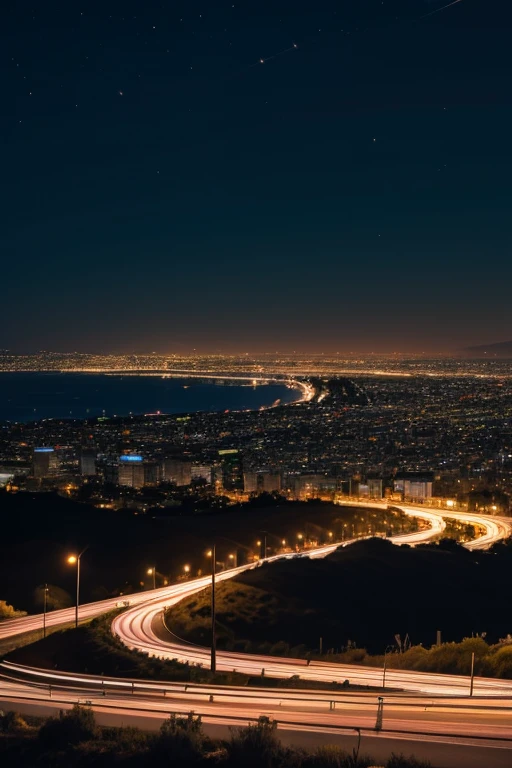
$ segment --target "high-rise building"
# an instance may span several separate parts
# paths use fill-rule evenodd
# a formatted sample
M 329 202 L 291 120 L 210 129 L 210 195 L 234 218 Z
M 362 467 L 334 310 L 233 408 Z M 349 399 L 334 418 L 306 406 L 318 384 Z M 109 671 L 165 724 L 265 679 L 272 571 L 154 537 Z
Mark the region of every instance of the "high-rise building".
M 148 460 L 143 462 L 144 474 L 144 486 L 153 486 L 157 485 L 161 482 L 162 476 L 162 468 L 160 462 Z
M 234 491 L 238 490 L 242 491 L 244 487 L 243 468 L 242 457 L 240 453 L 237 449 L 227 449 L 218 451 L 221 462 L 222 472 L 222 484 L 224 489 L 228 491 Z
M 54 448 L 48 447 L 37 447 L 33 449 L 32 466 L 32 473 L 35 478 L 42 478 L 58 474 L 59 466 L 59 460 Z
M 83 476 L 92 476 L 96 474 L 96 466 L 97 450 L 93 447 L 88 446 L 86 447 L 82 447 L 80 451 L 79 463 L 80 473 Z
M 185 486 L 190 485 L 192 477 L 192 466 L 190 462 L 176 459 L 165 459 L 163 463 L 163 479 L 178 486 Z
M 369 496 L 370 499 L 382 499 L 383 495 L 383 483 L 382 479 L 378 478 L 372 478 L 368 480 Z
M 144 486 L 144 464 L 142 456 L 133 454 L 127 454 L 119 457 L 118 468 L 118 482 L 120 486 L 125 486 L 135 488 L 140 488 Z
M 432 497 L 433 473 L 416 474 L 414 473 L 397 474 L 394 480 L 394 492 L 402 495 L 404 499 L 423 499 Z
M 212 467 L 208 465 L 191 465 L 191 481 L 198 480 L 204 480 L 208 484 L 212 484 Z
M 281 477 L 280 473 L 264 471 L 260 472 L 244 472 L 244 491 L 247 493 L 269 493 L 276 492 L 281 490 Z

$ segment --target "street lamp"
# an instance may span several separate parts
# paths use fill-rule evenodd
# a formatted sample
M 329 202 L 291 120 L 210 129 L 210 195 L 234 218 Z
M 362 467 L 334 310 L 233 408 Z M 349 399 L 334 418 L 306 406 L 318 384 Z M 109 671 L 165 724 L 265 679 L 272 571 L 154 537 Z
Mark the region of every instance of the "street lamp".
M 211 573 L 212 577 L 211 608 L 211 672 L 216 673 L 216 624 L 215 601 L 215 593 L 216 581 L 215 577 L 216 571 L 216 545 L 214 544 L 211 551 L 212 563 L 212 569 Z
M 43 638 L 46 638 L 46 619 L 47 607 L 48 589 L 48 585 L 46 584 L 44 585 L 43 598 Z
M 231 562 L 232 566 L 236 568 L 237 566 L 237 554 L 236 552 L 228 555 L 228 557 Z
M 77 555 L 72 555 L 68 556 L 67 560 L 68 564 L 72 565 L 76 565 L 76 594 L 75 617 L 75 628 L 79 627 L 78 626 L 79 603 L 80 601 L 80 564 L 81 558 L 87 548 L 87 547 L 83 550 Z
M 153 567 L 148 569 L 147 571 L 147 575 L 153 576 L 153 589 L 156 589 L 156 568 L 154 565 Z
M 388 645 L 385 650 L 384 655 L 383 676 L 382 688 L 385 689 L 386 672 L 387 664 L 387 656 L 389 652 L 393 650 L 393 646 L 392 645 Z
M 185 574 L 185 578 L 188 578 L 188 576 L 190 572 L 190 565 L 186 564 L 183 569 Z

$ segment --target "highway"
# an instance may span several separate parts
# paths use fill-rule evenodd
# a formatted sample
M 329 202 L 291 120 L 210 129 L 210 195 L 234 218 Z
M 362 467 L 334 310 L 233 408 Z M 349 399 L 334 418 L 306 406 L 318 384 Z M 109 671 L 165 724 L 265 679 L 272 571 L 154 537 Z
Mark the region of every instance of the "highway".
M 156 683 L 21 669 L 11 665 L 2 665 L 2 684 L 0 690 L 0 708 L 3 700 L 23 713 L 44 715 L 69 708 L 77 702 L 91 704 L 101 725 L 132 725 L 155 731 L 170 713 L 185 714 L 191 711 L 201 715 L 206 733 L 216 737 L 229 737 L 229 726 L 244 726 L 264 714 L 276 720 L 280 737 L 284 742 L 307 746 L 336 743 L 350 751 L 356 743 L 358 729 L 362 735 L 362 749 L 376 757 L 387 757 L 391 751 L 412 752 L 418 757 L 432 760 L 437 755 L 434 765 L 444 768 L 480 768 L 484 762 L 490 768 L 510 765 L 512 757 L 512 709 L 510 700 L 435 698 L 388 693 L 384 696 L 382 730 L 376 730 L 377 693 L 346 693 L 269 689 L 264 690 L 219 686 L 206 686 L 178 683 Z
M 20 668 L 4 663 L 0 668 L 0 700 L 21 711 L 48 712 L 68 706 L 80 699 L 90 701 L 101 722 L 133 724 L 155 729 L 169 712 L 199 711 L 212 734 L 221 735 L 229 725 L 247 723 L 263 714 L 277 718 L 282 741 L 298 744 L 338 743 L 346 747 L 354 743 L 353 729 L 362 728 L 368 743 L 364 748 L 373 754 L 409 749 L 420 757 L 439 753 L 442 767 L 482 765 L 475 760 L 485 746 L 487 766 L 509 765 L 512 758 L 512 681 L 476 678 L 473 699 L 469 699 L 469 680 L 465 677 L 387 669 L 384 696 L 384 729 L 376 732 L 375 725 L 378 692 L 360 694 L 269 689 L 261 690 L 119 680 Z M 162 629 L 162 610 L 210 584 L 211 577 L 203 577 L 167 587 L 122 597 L 130 602 L 129 608 L 113 620 L 112 630 L 129 647 L 162 658 L 175 658 L 208 667 L 211 650 L 185 643 Z M 349 680 L 351 684 L 381 688 L 383 671 L 377 668 L 298 659 L 285 659 L 258 655 L 217 652 L 217 669 L 283 678 L 299 675 L 303 679 L 327 682 Z M 512 520 L 459 512 L 426 509 L 399 504 L 404 513 L 429 521 L 429 529 L 393 538 L 394 543 L 416 545 L 441 533 L 445 526 L 444 518 L 457 519 L 480 526 L 485 533 L 465 546 L 472 549 L 484 548 L 511 534 Z M 0 638 L 42 628 L 41 614 L 3 622 L 0 626 Z M 96 616 L 115 608 L 119 600 L 115 599 L 80 606 L 80 619 Z M 74 617 L 74 608 L 47 614 L 47 626 L 71 622 Z M 228 579 L 247 568 L 258 567 L 258 562 L 218 573 L 217 581 Z M 311 557 L 323 557 L 341 545 L 337 542 L 305 553 Z M 282 558 L 281 554 L 267 560 Z
M 164 602 L 189 589 L 191 585 L 195 585 L 198 590 L 203 588 L 209 581 L 208 577 L 170 586 L 126 595 L 120 598 L 111 598 L 101 601 L 81 605 L 79 612 L 80 620 L 92 618 L 115 609 L 123 601 L 128 601 L 131 607 L 146 604 L 151 605 L 152 601 L 161 598 Z M 441 514 L 427 510 L 410 509 L 409 515 L 429 521 L 430 527 L 420 532 L 397 536 L 391 539 L 394 543 L 413 545 L 426 542 L 444 531 L 445 524 Z M 0 639 L 27 632 L 41 629 L 43 621 L 43 614 L 34 614 L 22 618 L 7 620 L 0 623 Z M 46 623 L 48 627 L 73 622 L 75 617 L 75 607 L 48 612 L 46 616 Z M 307 550 L 306 554 L 311 557 L 324 557 L 342 544 L 338 542 L 312 550 Z M 257 567 L 262 561 L 228 570 L 218 574 L 218 579 L 229 578 L 247 568 Z M 277 555 L 266 559 L 271 561 L 284 556 Z M 354 541 L 348 541 L 344 544 L 348 545 Z M 295 556 L 287 554 L 286 558 Z

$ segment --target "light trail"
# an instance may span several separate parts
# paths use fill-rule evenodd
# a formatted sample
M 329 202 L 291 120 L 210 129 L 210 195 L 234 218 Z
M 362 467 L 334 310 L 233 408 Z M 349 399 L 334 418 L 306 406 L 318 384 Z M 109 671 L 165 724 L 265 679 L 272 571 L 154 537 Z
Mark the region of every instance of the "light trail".
M 228 726 L 246 724 L 262 715 L 273 716 L 279 723 L 279 737 L 286 743 L 313 745 L 327 743 L 352 744 L 350 732 L 359 728 L 374 738 L 377 697 L 382 681 L 383 669 L 300 659 L 285 659 L 253 654 L 217 652 L 217 669 L 224 670 L 282 678 L 298 675 L 302 679 L 328 683 L 349 680 L 352 685 L 371 686 L 376 693 L 270 689 L 263 690 L 221 686 L 118 679 L 25 668 L 5 662 L 0 666 L 0 701 L 23 712 L 47 714 L 81 701 L 90 702 L 101 724 L 131 724 L 155 730 L 170 712 L 199 712 L 210 735 L 228 735 Z M 486 765 L 508 766 L 512 747 L 511 712 L 512 680 L 475 678 L 474 696 L 470 699 L 468 677 L 386 669 L 385 709 L 385 727 L 372 749 L 403 749 L 403 741 L 414 742 L 414 752 L 442 747 L 443 765 L 477 768 L 484 753 Z M 112 629 L 128 647 L 162 658 L 174 658 L 209 667 L 209 649 L 187 644 L 169 635 L 169 642 L 163 642 L 152 629 L 163 609 L 210 585 L 210 576 L 123 598 L 130 601 L 130 608 L 114 620 Z M 484 548 L 511 533 L 512 520 L 469 513 L 427 509 L 401 504 L 397 507 L 408 515 L 428 521 L 429 529 L 392 538 L 395 544 L 417 545 L 443 532 L 446 519 L 456 519 L 482 528 L 484 535 L 464 545 L 469 548 Z M 42 615 L 2 622 L 0 638 L 41 628 Z M 80 618 L 88 618 L 112 610 L 119 602 L 118 598 L 80 606 Z M 73 620 L 74 608 L 47 613 L 47 627 Z M 217 581 L 226 580 L 248 568 L 258 567 L 258 562 L 218 573 Z M 337 542 L 306 553 L 309 557 L 324 557 L 341 545 Z M 351 506 L 377 508 L 377 503 L 347 502 Z M 267 560 L 296 557 L 296 554 L 277 555 Z M 491 753 L 496 762 L 488 762 Z

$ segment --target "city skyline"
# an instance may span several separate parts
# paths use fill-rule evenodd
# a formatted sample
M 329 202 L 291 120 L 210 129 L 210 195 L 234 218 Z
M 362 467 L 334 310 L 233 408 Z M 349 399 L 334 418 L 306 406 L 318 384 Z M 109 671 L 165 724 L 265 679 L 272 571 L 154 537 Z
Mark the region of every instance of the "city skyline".
M 512 315 L 508 300 L 510 265 L 509 180 L 512 164 L 509 139 L 511 66 L 507 52 L 510 24 L 501 3 L 466 0 L 451 4 L 421 0 L 334 2 L 190 2 L 171 7 L 131 1 L 120 7 L 111 2 L 81 10 L 60 2 L 42 11 L 11 4 L 2 31 L 5 96 L 0 109 L 0 128 L 6 149 L 2 182 L 4 225 L 0 240 L 4 263 L 14 267 L 2 305 L 0 346 L 20 353 L 40 350 L 115 353 L 141 352 L 178 353 L 208 352 L 451 353 L 469 346 L 509 341 Z

